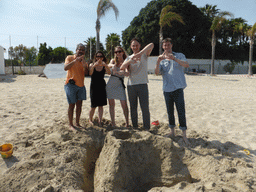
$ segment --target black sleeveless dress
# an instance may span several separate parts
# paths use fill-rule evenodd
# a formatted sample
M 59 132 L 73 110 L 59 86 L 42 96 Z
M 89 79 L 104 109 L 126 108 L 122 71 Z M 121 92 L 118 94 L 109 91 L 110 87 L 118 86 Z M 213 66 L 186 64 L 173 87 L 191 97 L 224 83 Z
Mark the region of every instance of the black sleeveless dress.
M 90 92 L 91 106 L 93 108 L 97 107 L 98 106 L 102 106 L 107 105 L 106 87 L 106 83 L 104 79 L 105 71 L 105 67 L 102 67 L 104 68 L 100 71 L 96 71 L 96 69 L 94 69 L 94 71 L 92 75 L 91 76 Z

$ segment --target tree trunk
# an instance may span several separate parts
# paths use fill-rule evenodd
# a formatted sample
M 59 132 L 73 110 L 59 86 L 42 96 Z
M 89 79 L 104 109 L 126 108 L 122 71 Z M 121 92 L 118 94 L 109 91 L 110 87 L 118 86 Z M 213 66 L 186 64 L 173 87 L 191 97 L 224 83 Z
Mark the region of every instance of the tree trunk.
M 100 22 L 98 18 L 96 21 L 96 52 L 99 51 L 100 45 L 100 39 L 99 35 L 100 31 Z
M 97 33 L 96 40 L 97 38 L 96 43 L 96 52 L 99 51 L 99 43 L 100 39 L 99 35 L 99 31 L 97 31 Z
M 250 39 L 249 43 L 250 42 L 249 58 L 249 64 L 248 75 L 253 75 L 252 66 L 253 49 L 254 39 Z
M 211 68 L 211 75 L 214 75 L 214 66 L 215 52 L 216 40 L 215 33 L 213 30 L 212 39 L 212 53 Z
M 163 54 L 162 53 L 162 48 L 163 34 L 162 28 L 160 25 L 159 39 L 159 55 Z

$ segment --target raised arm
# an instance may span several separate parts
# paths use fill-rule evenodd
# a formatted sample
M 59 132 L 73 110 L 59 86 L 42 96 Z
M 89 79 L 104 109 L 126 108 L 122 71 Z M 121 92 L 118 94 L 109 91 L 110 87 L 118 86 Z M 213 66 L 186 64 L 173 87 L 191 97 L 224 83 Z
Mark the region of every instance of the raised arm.
M 109 62 L 108 66 L 110 69 L 114 67 L 114 59 L 110 59 L 112 60 Z
M 154 47 L 154 45 L 155 44 L 151 43 L 149 44 L 142 49 L 139 53 L 135 54 L 128 59 L 124 61 L 124 62 L 120 68 L 122 70 L 123 70 L 127 69 L 130 64 L 134 64 L 135 62 L 140 60 L 142 55 L 145 53 L 148 57 L 150 55 Z
M 131 56 L 130 58 L 125 60 L 122 64 L 120 68 L 120 70 L 124 70 L 129 68 L 127 67 L 131 64 L 135 63 L 136 61 L 131 59 Z
M 165 59 L 165 57 L 163 53 L 161 56 L 160 54 L 157 60 L 157 63 L 155 67 L 155 74 L 158 75 L 159 75 L 160 69 L 160 62 Z
M 173 60 L 175 61 L 180 65 L 185 68 L 188 68 L 189 67 L 189 63 L 186 61 L 185 61 L 178 59 L 175 57 Z
M 87 62 L 85 61 L 83 61 L 84 72 L 84 76 L 85 74 L 87 76 L 89 73 L 89 67 Z
M 146 54 L 148 57 L 151 53 L 154 47 L 154 44 L 152 43 L 150 43 L 147 45 L 140 51 L 141 55 L 144 53 L 146 53 Z
M 95 63 L 91 63 L 89 66 L 89 75 L 91 76 L 93 74 L 95 66 Z
M 111 73 L 111 71 L 108 65 L 104 62 L 103 61 L 103 66 L 104 66 L 107 74 L 110 75 Z
M 170 56 L 169 54 L 169 58 L 176 62 L 180 65 L 185 68 L 188 68 L 189 66 L 189 64 L 186 60 L 186 59 L 185 55 L 181 54 L 179 58 L 181 59 L 177 59 L 172 53 Z
M 69 70 L 75 63 L 80 62 L 85 62 L 84 57 L 84 55 L 80 55 L 82 56 L 76 57 L 76 59 L 75 59 L 71 61 L 70 62 L 70 57 L 67 57 L 65 61 L 64 68 L 65 71 Z

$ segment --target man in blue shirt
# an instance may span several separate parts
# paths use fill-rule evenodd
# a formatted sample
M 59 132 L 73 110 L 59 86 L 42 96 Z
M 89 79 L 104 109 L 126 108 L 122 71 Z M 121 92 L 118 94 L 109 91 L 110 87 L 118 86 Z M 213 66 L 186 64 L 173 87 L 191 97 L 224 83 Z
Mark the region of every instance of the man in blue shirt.
M 186 144 L 189 144 L 188 140 L 186 136 L 186 132 L 187 128 L 186 123 L 185 109 L 184 94 L 183 89 L 187 86 L 184 74 L 183 68 L 190 67 L 184 54 L 180 53 L 173 52 L 172 49 L 173 46 L 171 38 L 167 38 L 162 41 L 162 46 L 164 53 L 158 57 L 157 62 L 155 69 L 155 74 L 159 74 L 161 72 L 163 79 L 163 89 L 167 110 L 169 121 L 169 126 L 171 130 L 170 136 L 173 137 L 175 136 L 174 130 L 175 126 L 174 107 L 174 102 L 178 113 L 179 124 L 180 124 L 179 128 L 183 131 L 183 138 Z

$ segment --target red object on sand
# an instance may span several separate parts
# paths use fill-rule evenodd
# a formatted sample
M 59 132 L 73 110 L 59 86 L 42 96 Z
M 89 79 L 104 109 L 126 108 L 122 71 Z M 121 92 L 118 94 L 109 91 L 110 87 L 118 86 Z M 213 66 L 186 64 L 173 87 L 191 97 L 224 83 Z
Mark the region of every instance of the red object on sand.
M 159 121 L 158 120 L 151 123 L 153 125 L 157 125 L 155 126 L 159 125 Z

